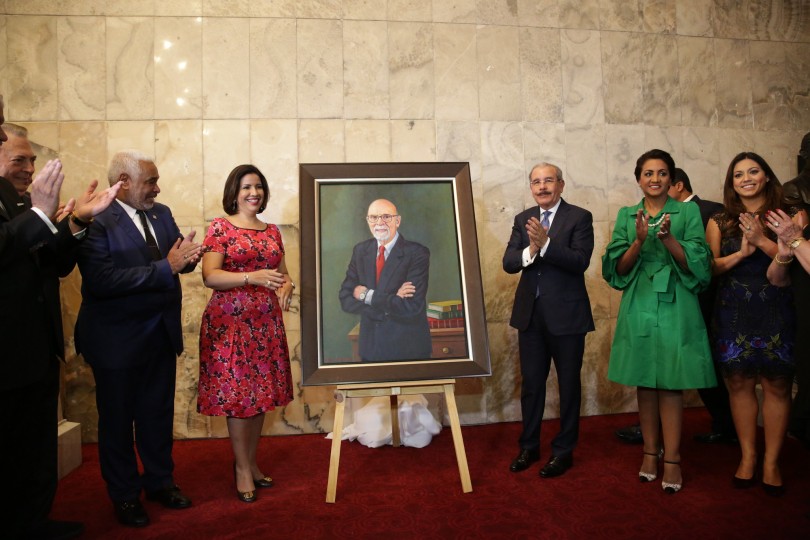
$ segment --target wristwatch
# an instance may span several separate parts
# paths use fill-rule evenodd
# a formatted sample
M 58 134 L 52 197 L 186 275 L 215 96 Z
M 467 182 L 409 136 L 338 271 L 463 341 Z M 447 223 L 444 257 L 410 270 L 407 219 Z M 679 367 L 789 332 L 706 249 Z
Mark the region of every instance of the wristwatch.
M 806 240 L 802 237 L 797 237 L 789 242 L 789 247 L 793 250 L 794 250 L 798 247 L 801 242 L 805 241 Z
M 359 300 L 364 302 L 368 292 L 368 289 L 365 289 L 364 291 L 359 294 Z

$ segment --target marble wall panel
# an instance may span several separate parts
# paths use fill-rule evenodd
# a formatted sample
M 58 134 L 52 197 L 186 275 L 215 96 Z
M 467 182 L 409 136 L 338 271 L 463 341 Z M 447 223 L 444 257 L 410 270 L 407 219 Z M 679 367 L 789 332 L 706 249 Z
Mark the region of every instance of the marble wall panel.
M 155 158 L 155 122 L 150 120 L 139 120 L 135 121 L 112 121 L 106 123 L 106 148 L 105 158 L 101 165 L 105 168 L 105 174 L 102 180 L 107 184 L 106 169 L 115 153 L 126 150 L 136 150 L 150 157 Z M 155 161 L 160 170 L 160 161 Z
M 520 397 L 520 363 L 519 359 L 517 331 L 509 326 L 507 322 L 489 323 L 489 338 L 490 358 L 492 366 L 492 375 L 482 381 L 483 397 L 486 405 L 483 411 L 486 423 L 516 421 L 521 420 Z M 514 289 L 509 292 L 514 296 Z
M 6 96 L 10 95 L 8 90 L 9 86 L 8 66 L 7 29 L 8 16 L 0 14 L 0 95 Z M 5 109 L 5 114 L 8 114 L 8 109 L 6 104 Z
M 477 0 L 478 23 L 484 25 L 516 25 L 519 23 L 518 12 L 518 6 L 516 0 Z
M 713 40 L 708 38 L 688 37 L 677 37 L 679 67 L 681 120 L 684 125 L 695 126 L 703 126 L 718 125 L 718 115 L 716 106 L 717 100 L 715 85 L 715 58 Z
M 559 122 L 563 120 L 563 91 L 560 32 L 556 29 L 520 28 L 520 68 L 522 115 L 523 121 Z
M 345 161 L 345 144 L 344 123 L 340 120 L 300 120 L 298 134 L 298 163 L 341 163 Z
M 722 196 L 722 183 L 725 177 L 727 170 L 729 164 L 735 155 L 741 152 L 754 149 L 754 132 L 749 129 L 722 129 L 718 136 L 719 141 L 718 160 L 718 170 L 714 180 L 720 185 L 716 200 L 721 200 Z
M 566 138 L 565 125 L 561 123 L 552 124 L 529 122 L 525 122 L 523 126 L 524 148 L 524 157 L 521 182 L 525 183 L 526 190 L 524 200 L 524 209 L 535 204 L 528 186 L 528 177 L 532 167 L 541 162 L 551 163 L 559 167 L 563 172 L 564 179 L 568 180 L 568 156 L 566 152 Z M 577 159 L 575 155 L 571 158 Z
M 752 99 L 754 118 L 754 128 L 758 130 L 774 131 L 787 128 L 791 125 L 790 110 L 788 104 L 788 81 L 786 75 L 786 64 L 785 57 L 786 43 L 751 41 L 750 46 Z
M 150 16 L 154 14 L 155 6 L 155 0 L 145 0 L 138 2 L 133 2 L 125 0 L 5 0 L 6 12 L 18 14 L 73 15 L 88 15 L 127 16 L 131 15 L 138 16 Z
M 561 33 L 561 57 L 564 103 L 564 117 L 566 123 L 582 124 L 591 123 L 601 123 L 605 121 L 604 109 L 600 41 L 600 35 L 598 31 L 575 30 L 566 30 Z
M 644 20 L 642 11 L 641 0 L 601 0 L 599 12 L 599 29 L 604 30 L 626 31 L 635 32 L 642 30 Z
M 296 21 L 292 19 L 254 19 L 250 19 L 250 118 L 295 118 L 297 113 L 296 100 Z
M 223 215 L 222 200 L 223 188 L 227 177 L 230 172 L 237 164 L 250 162 L 250 122 L 246 120 L 204 120 L 202 135 L 203 154 L 203 218 L 207 221 Z
M 645 144 L 637 150 L 632 163 L 635 165 L 635 161 L 641 154 L 650 149 L 657 148 L 667 151 L 672 155 L 677 165 L 684 154 L 683 132 L 683 128 L 679 126 L 665 126 L 645 125 L 644 130 Z
M 784 0 L 780 1 L 764 0 L 748 0 L 749 24 L 749 32 L 746 37 L 753 39 L 781 41 L 783 40 L 807 42 L 810 35 L 810 10 L 804 0 Z
M 796 177 L 796 156 L 801 143 L 801 137 L 807 132 L 770 132 L 754 131 L 754 137 L 753 150 L 767 161 L 778 178 L 783 182 Z
M 203 9 L 202 5 L 203 0 L 164 0 L 156 3 L 155 8 L 155 16 L 199 16 L 203 15 Z
M 347 120 L 345 127 L 346 162 L 384 162 L 391 161 L 391 122 L 387 120 Z
M 749 37 L 751 28 L 749 20 L 748 0 L 713 0 L 711 7 L 711 16 L 710 20 L 713 36 L 719 38 L 743 39 Z
M 59 142 L 58 149 L 65 173 L 65 180 L 62 187 L 61 195 L 64 200 L 78 196 L 84 191 L 91 180 L 97 179 L 103 188 L 106 184 L 107 151 L 105 142 L 107 137 L 107 126 L 105 122 L 88 121 L 86 122 L 64 122 L 59 124 Z
M 428 22 L 432 20 L 432 0 L 388 0 L 387 16 L 389 21 L 415 21 Z M 378 15 L 382 17 L 382 12 Z
M 477 20 L 477 11 L 476 0 L 459 0 L 451 2 L 444 0 L 433 0 L 432 13 L 434 22 L 463 23 L 475 23 Z
M 674 36 L 658 35 L 644 35 L 642 48 L 643 70 L 643 84 L 644 118 L 645 123 L 657 125 L 679 125 L 681 121 L 679 78 L 677 41 Z
M 98 82 L 104 78 L 105 66 L 105 20 L 101 17 L 62 17 L 57 19 L 57 33 L 59 44 L 57 63 L 58 82 L 58 98 L 59 118 L 63 120 L 103 120 L 106 115 L 106 89 Z
M 391 159 L 396 162 L 423 161 L 431 162 L 436 161 L 436 137 L 435 122 L 431 120 L 391 120 Z
M 787 44 L 785 49 L 786 57 L 787 98 L 792 122 L 791 128 L 799 130 L 810 130 L 810 85 L 807 80 L 807 75 L 810 71 L 810 43 L 798 43 L 796 44 Z M 808 6 L 808 18 L 810 18 L 810 6 Z
M 640 123 L 643 118 L 643 98 L 642 57 L 643 35 L 638 33 L 618 32 L 601 32 L 601 64 L 603 80 L 603 93 L 605 121 L 609 124 L 623 124 Z
M 297 0 L 250 0 L 248 8 L 248 12 L 251 17 L 279 17 L 286 18 L 295 17 Z
M 155 19 L 154 68 L 155 72 L 154 91 L 156 117 L 170 119 L 201 118 L 203 109 L 203 56 L 206 50 L 200 46 L 202 39 L 202 23 L 200 18 L 182 17 L 160 17 Z
M 296 16 L 300 19 L 332 19 L 339 20 L 342 15 L 342 0 L 308 0 L 304 2 L 300 1 L 296 2 Z
M 614 220 L 620 208 L 626 206 L 637 203 L 641 195 L 640 190 L 634 176 L 634 170 L 636 161 L 641 154 L 648 149 L 643 126 L 637 125 L 605 125 L 606 150 L 605 148 L 607 203 L 608 220 Z
M 435 118 L 445 120 L 477 120 L 479 115 L 479 102 L 476 53 L 476 28 L 468 24 L 434 24 Z
M 482 26 L 477 28 L 478 83 L 479 87 L 479 107 L 481 120 L 499 120 L 504 121 L 521 119 L 521 89 L 519 55 L 519 33 L 517 28 L 497 26 Z
M 343 111 L 343 80 L 342 25 L 341 21 L 319 20 L 297 20 L 297 101 L 299 118 L 339 118 Z M 302 4 L 298 4 L 300 12 Z
M 430 23 L 390 22 L 388 28 L 390 116 L 393 119 L 424 119 L 433 118 L 435 99 L 433 27 Z
M 150 119 L 154 117 L 154 37 L 155 21 L 151 18 L 136 18 L 108 17 L 106 35 L 106 72 L 107 120 L 129 120 Z
M 642 28 L 644 32 L 664 34 L 671 34 L 676 32 L 676 5 L 678 0 L 641 0 L 640 4 L 643 20 L 643 24 Z
M 8 63 L 4 74 L 8 78 L 6 104 L 6 118 L 20 120 L 46 120 L 56 118 L 58 109 L 57 76 L 58 55 L 57 38 L 57 21 L 56 17 L 40 16 L 15 16 L 7 19 L 6 36 L 7 57 Z
M 202 30 L 202 80 L 204 100 L 203 107 L 203 117 L 212 119 L 237 118 L 248 118 L 250 111 L 250 72 L 249 57 L 250 43 L 249 18 L 220 18 L 214 19 L 204 18 Z
M 559 24 L 560 28 L 573 29 L 599 29 L 600 4 L 600 0 L 558 0 L 559 18 Z
M 160 185 L 162 191 L 160 197 L 161 202 L 170 206 L 177 223 L 184 222 L 203 221 L 204 186 L 203 149 L 203 122 L 199 120 L 165 120 L 154 123 L 154 154 L 161 176 Z M 200 241 L 204 237 L 205 229 L 198 228 L 196 234 Z
M 385 119 L 389 118 L 389 93 L 388 30 L 387 23 L 383 21 L 345 21 L 344 26 L 343 40 L 344 62 L 344 118 Z
M 266 221 L 277 224 L 296 224 L 299 220 L 298 189 L 298 150 L 297 121 L 292 119 L 281 119 L 279 120 L 251 120 L 250 125 L 250 162 L 259 167 L 269 183 L 270 197 L 267 208 L 261 217 Z
M 388 0 L 343 0 L 342 7 L 344 20 L 384 20 L 387 18 L 383 16 L 387 11 Z
M 689 128 L 685 127 L 683 131 L 683 152 L 676 157 L 678 166 L 684 170 L 690 178 L 694 192 L 703 197 L 714 200 L 722 199 L 722 183 L 717 176 L 721 166 L 720 159 L 719 133 L 713 129 L 705 127 L 695 127 Z
M 566 123 L 565 144 L 567 160 L 566 187 L 572 189 L 588 186 L 603 190 L 607 188 L 607 179 L 605 174 L 606 154 L 606 126 L 602 124 L 574 124 Z M 604 217 L 595 215 L 593 219 L 600 220 L 609 219 L 606 215 Z
M 747 41 L 737 40 L 714 39 L 715 59 L 715 71 L 713 79 L 715 83 L 717 102 L 718 126 L 726 128 L 753 128 L 753 120 L 749 51 Z
M 682 35 L 712 37 L 712 7 L 714 0 L 692 0 L 688 2 L 676 2 L 676 16 L 677 34 Z
M 203 16 L 208 17 L 245 17 L 249 15 L 249 0 L 203 0 L 202 5 Z
M 478 123 L 470 121 L 463 121 L 455 122 L 450 121 L 446 122 L 437 122 L 436 132 L 437 162 L 468 162 L 470 166 L 470 172 L 475 201 L 480 199 L 482 185 L 481 178 L 481 141 Z
M 479 221 L 511 222 L 514 216 L 524 209 L 523 193 L 515 193 L 513 186 L 525 185 L 528 172 L 523 170 L 523 140 L 521 124 L 513 122 L 483 122 L 478 126 L 481 132 L 482 172 L 485 206 L 484 215 L 479 216 Z
M 133 2 L 129 0 L 79 0 L 78 4 L 84 3 L 87 9 L 100 15 L 113 16 L 151 16 L 155 14 L 155 5 L 158 0 L 146 0 L 137 2 Z M 66 4 L 72 3 L 70 2 L 63 2 Z
M 610 319 L 613 315 L 611 310 L 612 290 L 602 276 L 602 258 L 611 239 L 611 232 L 610 221 L 594 221 L 594 248 L 590 264 L 585 273 L 586 285 L 588 292 L 594 320 L 603 320 Z M 610 216 L 611 221 L 616 218 L 615 214 Z M 592 206 L 587 209 L 593 210 Z
M 557 0 L 518 0 L 517 4 L 519 25 L 524 26 L 559 28 L 560 7 Z

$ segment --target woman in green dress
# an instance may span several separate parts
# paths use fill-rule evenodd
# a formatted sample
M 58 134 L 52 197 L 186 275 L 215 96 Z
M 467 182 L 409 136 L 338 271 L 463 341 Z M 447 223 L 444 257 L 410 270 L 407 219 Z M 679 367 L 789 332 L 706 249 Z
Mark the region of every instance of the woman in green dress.
M 669 197 L 668 192 L 675 167 L 674 160 L 667 152 L 655 149 L 644 153 L 637 161 L 634 175 L 645 197 L 636 205 L 619 209 L 612 238 L 603 257 L 603 276 L 610 286 L 623 292 L 610 358 L 608 378 L 612 381 L 637 388 L 637 398 L 644 444 L 644 454 L 639 476 L 643 483 L 657 479 L 660 441 L 663 436 L 664 462 L 662 487 L 666 493 L 677 493 L 683 484 L 680 466 L 680 446 L 684 389 L 711 387 L 717 384 L 706 330 L 696 295 L 707 287 L 711 278 L 711 253 L 706 243 L 699 209 L 696 204 L 679 202 Z

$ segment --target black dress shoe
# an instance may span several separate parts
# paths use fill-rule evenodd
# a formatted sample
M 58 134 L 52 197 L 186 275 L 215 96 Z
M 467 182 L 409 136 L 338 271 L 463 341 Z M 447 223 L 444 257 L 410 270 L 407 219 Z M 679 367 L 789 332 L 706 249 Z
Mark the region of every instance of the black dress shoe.
M 273 487 L 274 483 L 271 477 L 266 476 L 259 479 L 254 479 L 254 484 L 256 488 L 268 488 Z
M 550 460 L 544 465 L 539 474 L 542 478 L 551 478 L 560 476 L 573 466 L 573 455 L 568 455 L 570 456 L 562 457 L 552 456 Z
M 29 530 L 22 538 L 26 540 L 42 540 L 46 539 L 51 540 L 67 540 L 77 537 L 83 533 L 84 529 L 84 525 L 79 522 L 50 520 L 46 520 Z
M 518 472 L 528 469 L 532 463 L 539 461 L 539 449 L 529 450 L 521 449 L 517 457 L 512 462 L 509 467 L 511 472 Z
M 148 500 L 160 502 L 164 506 L 171 509 L 184 509 L 189 508 L 192 504 L 191 500 L 181 492 L 179 486 L 176 485 L 153 492 L 148 492 L 146 496 Z
M 706 444 L 738 444 L 738 439 L 734 436 L 719 432 L 712 432 L 708 433 L 694 435 L 694 441 Z
M 150 521 L 148 516 L 139 499 L 132 499 L 134 500 L 114 503 L 115 511 L 118 521 L 123 525 L 131 527 L 143 527 L 148 525 Z
M 621 440 L 628 443 L 635 444 L 643 444 L 643 438 L 641 430 L 640 425 L 633 425 L 627 427 L 621 428 L 615 431 L 615 435 Z

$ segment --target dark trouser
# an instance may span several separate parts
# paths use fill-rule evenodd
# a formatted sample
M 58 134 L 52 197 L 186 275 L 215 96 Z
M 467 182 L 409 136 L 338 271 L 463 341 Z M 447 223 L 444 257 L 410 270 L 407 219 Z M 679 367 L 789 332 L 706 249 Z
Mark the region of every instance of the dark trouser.
M 96 392 L 98 415 L 99 460 L 102 476 L 106 482 L 109 496 L 116 503 L 138 498 L 142 489 L 148 492 L 160 490 L 173 484 L 172 474 L 174 466 L 172 458 L 174 402 L 176 371 L 176 355 L 166 334 L 156 340 L 149 355 L 141 365 L 123 369 L 102 369 L 93 367 L 96 384 Z M 139 474 L 135 445 L 143 467 L 143 475 Z
M 736 437 L 736 431 L 731 413 L 729 395 L 721 372 L 718 363 L 714 362 L 715 371 L 718 382 L 717 387 L 700 389 L 698 391 L 699 395 L 712 419 L 712 432 Z
M 538 449 L 546 395 L 546 382 L 553 359 L 557 374 L 560 398 L 560 431 L 552 441 L 552 456 L 564 457 L 571 455 L 578 439 L 581 396 L 580 373 L 584 351 L 585 334 L 563 335 L 552 335 L 548 330 L 542 315 L 542 310 L 535 306 L 528 330 L 519 332 L 519 349 L 522 380 L 521 393 L 521 404 L 523 423 L 523 429 L 519 441 L 520 448 L 527 450 Z
M 33 384 L 0 392 L 0 427 L 3 433 L 3 441 L 0 445 L 0 475 L 7 494 L 3 508 L 1 537 L 16 538 L 46 520 L 54 500 L 58 479 L 58 426 L 59 364 L 55 357 L 45 377 Z M 13 368 L 6 376 L 13 377 Z

